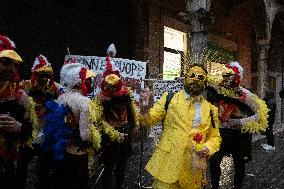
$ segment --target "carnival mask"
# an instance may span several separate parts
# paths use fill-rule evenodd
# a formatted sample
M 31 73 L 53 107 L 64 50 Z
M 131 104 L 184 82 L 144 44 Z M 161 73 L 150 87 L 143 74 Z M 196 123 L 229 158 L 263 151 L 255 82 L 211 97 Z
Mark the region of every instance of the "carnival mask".
M 222 78 L 223 78 L 221 83 L 221 87 L 222 86 L 226 88 L 234 88 L 239 86 L 240 82 L 240 76 L 237 76 L 239 75 L 235 73 L 238 72 L 234 70 L 230 67 L 226 67 L 226 68 L 222 74 Z
M 186 74 L 185 77 L 185 82 L 184 87 L 186 92 L 193 96 L 197 96 L 201 94 L 204 91 L 206 82 L 206 73 L 203 68 L 202 68 L 198 66 L 193 66 L 195 67 L 190 68 Z
M 11 79 L 15 69 L 14 66 L 15 66 L 12 60 L 7 58 L 1 58 L 0 61 L 0 81 L 9 81 Z
M 236 80 L 236 74 L 224 74 L 222 75 L 223 79 L 221 85 L 224 87 L 229 88 L 233 88 L 238 86 Z

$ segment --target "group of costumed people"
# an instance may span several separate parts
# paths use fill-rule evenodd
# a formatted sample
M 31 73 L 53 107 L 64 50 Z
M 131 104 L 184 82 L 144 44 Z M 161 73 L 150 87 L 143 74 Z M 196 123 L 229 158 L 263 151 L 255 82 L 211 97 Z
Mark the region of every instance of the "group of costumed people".
M 104 165 L 103 178 L 103 189 L 122 188 L 128 158 L 132 155 L 132 134 L 141 127 L 153 126 L 159 122 L 163 122 L 163 129 L 158 143 L 152 156 L 147 164 L 146 169 L 154 178 L 153 189 L 196 189 L 208 184 L 206 172 L 208 160 L 210 164 L 212 188 L 219 188 L 219 183 L 221 172 L 220 164 L 223 157 L 232 154 L 235 166 L 234 188 L 241 188 L 242 183 L 245 176 L 245 164 L 251 160 L 251 146 L 252 134 L 265 130 L 267 126 L 268 109 L 264 101 L 240 85 L 244 73 L 239 63 L 235 62 L 227 64 L 222 74 L 222 82 L 216 81 L 209 76 L 206 69 L 199 65 L 192 65 L 184 71 L 184 89 L 174 94 L 166 92 L 156 104 L 151 108 L 148 102 L 152 92 L 146 89 L 141 92 L 140 106 L 141 112 L 134 100 L 130 88 L 125 85 L 119 71 L 112 69 L 112 59 L 117 52 L 112 44 L 107 51 L 106 62 L 106 69 L 103 75 L 99 93 L 94 96 L 94 82 L 96 74 L 79 63 L 64 64 L 61 69 L 60 76 L 60 83 L 55 83 L 53 70 L 50 62 L 42 55 L 37 56 L 31 71 L 31 80 L 20 81 L 17 71 L 17 65 L 23 63 L 22 59 L 15 51 L 14 43 L 5 36 L 0 36 L 0 188 L 24 188 L 27 180 L 27 168 L 32 158 L 38 155 L 37 169 L 37 188 L 89 188 L 89 175 L 88 162 L 99 150 Z

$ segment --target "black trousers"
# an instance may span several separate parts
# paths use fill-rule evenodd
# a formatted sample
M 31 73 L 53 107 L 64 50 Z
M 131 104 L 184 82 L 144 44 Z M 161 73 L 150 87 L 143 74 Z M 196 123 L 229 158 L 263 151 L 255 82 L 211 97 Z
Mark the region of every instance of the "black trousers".
M 123 184 L 125 171 L 128 157 L 131 156 L 132 152 L 131 141 L 131 137 L 126 137 L 122 143 L 115 142 L 111 142 L 108 137 L 109 136 L 103 135 L 102 146 L 103 146 L 102 151 L 103 161 L 104 165 L 103 180 L 103 185 L 104 189 L 113 189 L 112 185 L 114 179 L 115 181 L 115 189 L 121 189 Z M 113 177 L 113 173 L 114 171 L 115 179 Z
M 220 165 L 222 160 L 224 156 L 228 156 L 232 153 L 233 159 L 235 172 L 234 177 L 234 189 L 240 189 L 242 185 L 243 181 L 245 177 L 245 164 L 251 160 L 251 144 L 252 138 L 251 134 L 242 133 L 238 130 L 228 129 L 220 129 L 220 134 L 222 138 L 221 145 L 219 151 L 214 154 L 209 160 L 210 164 L 210 169 L 212 189 L 219 189 L 219 184 L 221 173 L 221 169 Z
M 15 162 L 14 160 L 5 160 L 1 158 L 0 159 L 0 188 L 3 189 L 16 189 L 17 182 L 16 178 L 15 169 L 16 169 Z
M 265 132 L 267 143 L 269 145 L 274 147 L 274 139 L 273 128 L 273 124 L 269 124 L 268 127 Z
M 37 186 L 38 189 L 88 189 L 89 182 L 88 159 L 88 155 L 76 155 L 68 153 L 65 153 L 63 160 L 57 161 L 53 160 L 53 155 L 50 153 L 42 153 L 39 158 L 39 167 L 38 171 L 39 179 Z
M 19 152 L 20 156 L 20 158 L 17 162 L 16 176 L 17 184 L 17 188 L 20 189 L 24 189 L 27 179 L 27 170 L 30 163 L 35 154 L 35 150 L 29 147 L 22 147 Z

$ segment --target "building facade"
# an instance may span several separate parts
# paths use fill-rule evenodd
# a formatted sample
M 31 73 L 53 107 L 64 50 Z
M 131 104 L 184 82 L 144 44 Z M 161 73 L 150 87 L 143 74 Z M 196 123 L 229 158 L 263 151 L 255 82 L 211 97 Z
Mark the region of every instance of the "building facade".
M 17 48 L 26 63 L 22 70 L 22 77 L 29 77 L 30 70 L 34 59 L 39 53 L 46 55 L 58 74 L 68 47 L 71 54 L 104 56 L 107 47 L 110 43 L 114 43 L 118 50 L 117 57 L 148 61 L 148 78 L 173 78 L 185 68 L 187 58 L 191 58 L 197 61 L 201 58 L 194 53 L 204 54 L 207 49 L 212 53 L 211 58 L 223 63 L 231 59 L 239 61 L 244 68 L 244 78 L 242 84 L 261 96 L 267 91 L 274 92 L 277 103 L 277 122 L 284 122 L 284 100 L 281 100 L 278 94 L 280 90 L 284 88 L 284 81 L 283 77 L 284 69 L 284 12 L 284 0 L 201 0 L 197 1 L 171 0 L 106 0 L 102 1 L 80 0 L 59 1 L 51 0 L 42 1 L 30 0 L 0 0 L 0 33 L 7 35 L 16 42 Z

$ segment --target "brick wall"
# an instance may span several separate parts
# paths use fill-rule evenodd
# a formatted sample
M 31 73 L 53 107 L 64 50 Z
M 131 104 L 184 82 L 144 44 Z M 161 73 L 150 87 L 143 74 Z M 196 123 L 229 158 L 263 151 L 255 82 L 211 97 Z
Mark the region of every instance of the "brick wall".
M 7 20 L 7 35 L 11 37 L 17 44 L 19 53 L 22 55 L 26 63 L 22 72 L 25 77 L 29 76 L 29 71 L 35 56 L 39 53 L 45 54 L 53 64 L 57 73 L 63 63 L 63 59 L 66 53 L 66 47 L 68 45 L 72 54 L 93 55 L 98 55 L 103 56 L 108 45 L 112 42 L 117 46 L 118 52 L 118 57 L 149 61 L 148 68 L 149 77 L 156 77 L 162 72 L 163 62 L 163 32 L 164 26 L 170 27 L 185 32 L 189 31 L 188 25 L 180 21 L 177 15 L 181 11 L 185 12 L 185 6 L 184 1 L 149 1 L 139 0 L 135 1 L 127 0 L 118 1 L 112 0 L 106 0 L 102 2 L 94 1 L 80 1 L 74 0 L 59 4 L 54 0 L 49 0 L 40 2 L 33 0 L 20 0 L 22 1 L 11 0 L 5 6 L 7 14 L 0 17 L 1 21 Z M 251 66 L 251 48 L 252 24 L 250 12 L 250 3 L 244 3 L 224 14 L 219 9 L 211 11 L 216 12 L 218 18 L 211 25 L 209 32 L 209 41 L 216 43 L 223 47 L 236 53 L 238 59 L 245 70 L 244 75 L 243 85 L 250 87 L 251 83 L 251 78 L 250 74 Z M 227 33 L 231 36 L 223 35 Z M 0 32 L 4 31 L 1 27 Z
M 240 62 L 240 63 L 244 69 L 244 77 L 241 85 L 251 88 L 251 66 L 252 48 L 251 50 L 252 42 L 252 34 L 253 28 L 252 28 L 251 6 L 249 2 L 246 3 L 243 3 L 231 10 L 227 10 L 226 14 L 217 13 L 215 14 L 219 17 L 211 24 L 209 32 L 209 41 L 211 41 L 218 44 L 222 47 L 229 50 L 234 52 L 236 56 L 236 60 Z M 214 10 L 218 12 L 218 10 Z
M 250 3 L 243 3 L 231 10 L 230 15 L 226 14 L 226 15 L 219 13 L 218 18 L 210 27 L 208 38 L 209 41 L 219 45 L 224 48 L 234 52 L 236 54 L 236 58 L 244 68 L 244 77 L 242 84 L 247 87 L 251 88 L 251 60 L 252 52 L 251 48 L 252 44 L 252 25 Z M 158 1 L 155 3 L 150 4 L 149 11 L 149 70 L 151 70 L 149 73 L 150 77 L 157 77 L 158 73 L 162 73 L 163 55 L 163 27 L 166 26 L 188 33 L 189 29 L 188 25 L 180 21 L 180 20 L 177 16 L 178 10 L 176 5 L 172 4 L 171 7 L 163 5 Z M 169 7 L 169 11 L 165 11 L 165 7 Z M 229 36 L 224 35 L 228 32 Z M 179 11 L 183 11 L 181 7 Z

